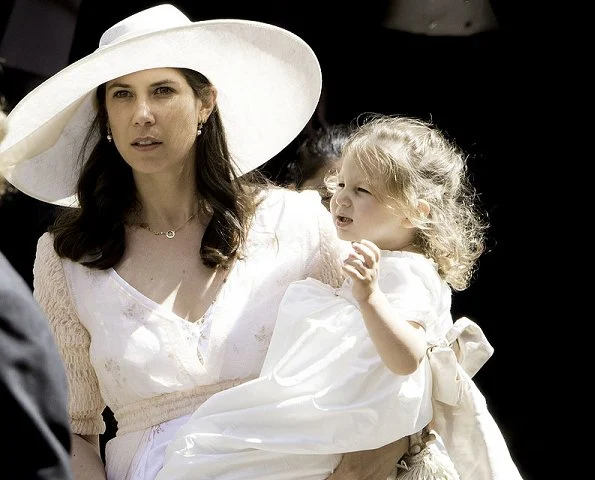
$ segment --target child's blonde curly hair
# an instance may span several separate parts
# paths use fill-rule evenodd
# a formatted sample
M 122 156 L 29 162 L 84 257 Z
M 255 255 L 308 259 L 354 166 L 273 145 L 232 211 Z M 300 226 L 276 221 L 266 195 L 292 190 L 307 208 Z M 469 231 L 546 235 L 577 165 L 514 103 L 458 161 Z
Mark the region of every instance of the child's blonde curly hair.
M 465 290 L 469 285 L 478 259 L 485 249 L 485 233 L 488 226 L 484 221 L 478 207 L 478 197 L 467 174 L 466 159 L 460 149 L 432 124 L 411 117 L 379 115 L 373 114 L 364 117 L 363 122 L 352 134 L 343 147 L 342 158 L 349 157 L 355 160 L 366 176 L 366 181 L 375 186 L 374 194 L 379 201 L 406 216 L 417 229 L 416 247 L 436 262 L 440 276 L 456 291 Z M 426 216 L 418 206 L 420 200 L 427 202 L 430 208 Z M 329 189 L 334 189 L 332 176 L 329 180 Z

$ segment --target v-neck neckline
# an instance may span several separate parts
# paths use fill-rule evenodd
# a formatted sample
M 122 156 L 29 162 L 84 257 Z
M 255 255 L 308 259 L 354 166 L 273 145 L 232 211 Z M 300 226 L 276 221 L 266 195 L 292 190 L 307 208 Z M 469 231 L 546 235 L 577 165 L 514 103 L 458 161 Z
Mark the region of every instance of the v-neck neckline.
M 126 291 L 144 304 L 149 308 L 156 311 L 161 315 L 189 324 L 196 325 L 204 325 L 204 321 L 213 307 L 218 301 L 228 282 L 229 278 L 235 267 L 235 261 L 225 273 L 225 277 L 222 281 L 211 303 L 200 318 L 193 320 L 188 320 L 180 316 L 171 310 L 165 307 L 141 292 L 127 281 L 112 267 L 107 270 L 110 277 Z

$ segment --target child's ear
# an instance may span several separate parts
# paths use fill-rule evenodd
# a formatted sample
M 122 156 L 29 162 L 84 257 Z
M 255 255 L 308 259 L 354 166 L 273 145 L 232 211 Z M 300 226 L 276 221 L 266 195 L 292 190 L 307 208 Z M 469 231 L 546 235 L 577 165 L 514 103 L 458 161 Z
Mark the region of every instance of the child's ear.
M 429 216 L 430 210 L 430 206 L 428 202 L 424 200 L 418 200 L 418 202 L 417 207 L 423 217 L 426 218 Z
M 430 211 L 430 206 L 428 202 L 424 200 L 418 200 L 417 205 L 417 209 L 419 213 L 422 218 L 428 218 Z M 408 228 L 415 228 L 409 218 L 405 218 L 402 223 L 403 227 Z

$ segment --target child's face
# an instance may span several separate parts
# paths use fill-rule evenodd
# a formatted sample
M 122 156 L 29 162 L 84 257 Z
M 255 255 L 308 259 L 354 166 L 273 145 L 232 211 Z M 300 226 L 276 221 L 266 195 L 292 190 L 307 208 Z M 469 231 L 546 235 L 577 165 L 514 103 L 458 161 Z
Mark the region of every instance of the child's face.
M 415 230 L 407 219 L 378 200 L 374 195 L 374 186 L 366 182 L 365 177 L 357 164 L 349 157 L 345 157 L 338 178 L 337 188 L 331 199 L 330 208 L 339 238 L 349 241 L 358 241 L 365 239 L 372 241 L 382 250 L 399 250 L 405 247 L 413 241 L 415 234 Z

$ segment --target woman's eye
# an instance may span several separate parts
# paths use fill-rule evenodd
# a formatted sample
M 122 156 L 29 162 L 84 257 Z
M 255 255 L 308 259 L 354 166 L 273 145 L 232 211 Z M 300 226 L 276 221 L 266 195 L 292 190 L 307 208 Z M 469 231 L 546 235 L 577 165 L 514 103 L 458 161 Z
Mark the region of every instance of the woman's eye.
M 369 191 L 361 187 L 360 188 L 359 186 L 358 191 L 365 193 L 370 193 Z
M 155 91 L 156 94 L 168 94 L 172 92 L 173 91 L 170 87 L 164 86 L 160 87 L 158 87 Z
M 129 96 L 130 96 L 130 92 L 125 90 L 118 90 L 113 93 L 113 97 L 116 98 L 125 98 Z

